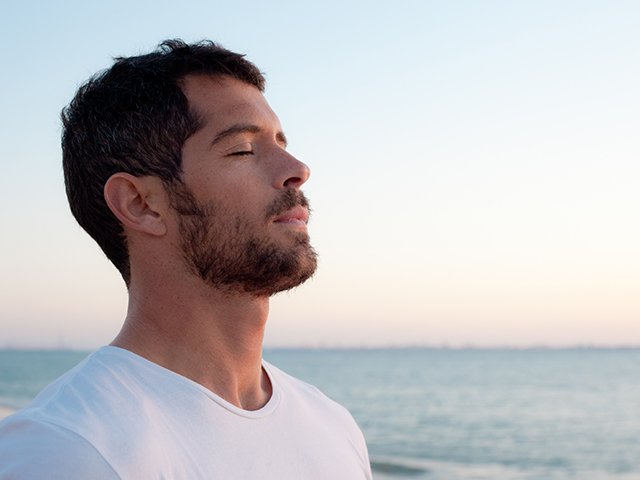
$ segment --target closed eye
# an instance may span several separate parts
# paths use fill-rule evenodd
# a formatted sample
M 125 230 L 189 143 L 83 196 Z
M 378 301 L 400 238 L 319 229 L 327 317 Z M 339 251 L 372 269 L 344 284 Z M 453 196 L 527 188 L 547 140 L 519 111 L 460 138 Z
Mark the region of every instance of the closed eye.
M 251 151 L 236 151 L 238 152 L 233 152 L 228 155 L 230 156 L 240 156 L 251 155 L 255 152 Z

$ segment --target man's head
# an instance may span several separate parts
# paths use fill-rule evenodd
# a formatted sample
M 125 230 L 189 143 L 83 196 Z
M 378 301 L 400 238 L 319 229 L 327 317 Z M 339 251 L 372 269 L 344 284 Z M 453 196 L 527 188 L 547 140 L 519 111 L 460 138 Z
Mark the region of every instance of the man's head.
M 207 41 L 191 45 L 174 40 L 162 43 L 157 51 L 147 55 L 118 59 L 110 69 L 94 77 L 81 87 L 72 102 L 63 112 L 63 163 L 67 193 L 72 212 L 82 227 L 94 238 L 128 283 L 131 275 L 127 238 L 123 225 L 105 199 L 105 186 L 111 177 L 124 173 L 137 177 L 156 177 L 160 179 L 176 212 L 184 259 L 195 274 L 216 287 L 267 295 L 297 285 L 310 276 L 315 268 L 315 254 L 309 245 L 306 232 L 288 232 L 298 246 L 278 243 L 252 216 L 243 215 L 243 192 L 239 191 L 234 204 L 223 204 L 229 195 L 210 195 L 206 188 L 224 189 L 227 173 L 233 179 L 234 170 L 225 170 L 224 155 L 209 166 L 222 166 L 218 185 L 192 190 L 202 172 L 195 175 L 185 174 L 184 157 L 189 156 L 191 164 L 197 163 L 199 156 L 210 154 L 206 150 L 190 149 L 188 142 L 203 136 L 223 133 L 210 130 L 223 126 L 225 120 L 232 127 L 249 126 L 237 134 L 252 133 L 257 138 L 261 135 L 263 158 L 266 153 L 274 170 L 287 159 L 289 169 L 300 163 L 284 151 L 283 135 L 279 129 L 269 144 L 263 134 L 278 122 L 262 96 L 264 78 L 257 68 L 241 56 Z M 309 174 L 305 166 L 302 172 L 289 172 L 279 192 L 261 192 L 270 198 L 264 216 L 271 222 L 297 206 L 307 206 L 299 188 Z M 253 168 L 247 187 L 257 186 L 257 176 L 274 174 Z M 241 106 L 246 103 L 256 105 L 254 118 L 244 119 Z M 298 278 L 295 282 L 276 281 L 274 274 L 278 272 Z M 228 111 L 217 111 L 217 105 L 224 102 L 232 96 L 237 103 L 224 106 Z M 264 277 L 252 285 L 249 276 L 260 276 Z M 277 146 L 280 150 L 267 151 L 266 144 Z M 234 265 L 233 257 L 243 261 L 243 266 Z M 240 158 L 237 151 L 227 158 Z M 234 137 L 228 133 L 222 140 Z M 246 256 L 254 258 L 247 264 Z M 243 189 L 241 183 L 233 187 Z M 219 93 L 207 96 L 213 90 Z M 266 122 L 269 126 L 257 125 Z

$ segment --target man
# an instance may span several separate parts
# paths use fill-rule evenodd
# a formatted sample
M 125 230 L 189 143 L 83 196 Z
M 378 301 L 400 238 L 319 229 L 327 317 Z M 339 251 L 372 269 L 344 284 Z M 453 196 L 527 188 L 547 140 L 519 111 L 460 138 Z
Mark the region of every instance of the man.
M 63 113 L 63 163 L 67 193 L 73 214 L 119 270 L 129 290 L 129 306 L 123 328 L 110 346 L 104 347 L 41 392 L 30 406 L 0 423 L 0 478 L 95 479 L 371 479 L 364 437 L 347 411 L 311 387 L 261 360 L 262 341 L 271 295 L 300 285 L 314 273 L 317 259 L 307 236 L 308 203 L 300 189 L 309 176 L 309 168 L 286 151 L 286 139 L 277 118 L 263 97 L 264 79 L 256 67 L 241 56 L 208 42 L 189 45 L 177 40 L 164 42 L 155 53 L 116 60 L 112 68 L 87 81 Z

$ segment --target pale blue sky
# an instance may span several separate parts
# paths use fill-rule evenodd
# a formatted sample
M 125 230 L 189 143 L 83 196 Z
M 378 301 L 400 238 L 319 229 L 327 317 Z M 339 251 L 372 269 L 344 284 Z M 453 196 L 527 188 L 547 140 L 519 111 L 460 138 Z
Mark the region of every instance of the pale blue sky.
M 191 41 L 208 37 L 245 54 L 268 75 L 267 97 L 283 123 L 293 153 L 311 165 L 312 177 L 305 189 L 315 210 L 310 232 L 322 259 L 317 276 L 308 284 L 274 300 L 267 340 L 268 345 L 495 345 L 640 344 L 640 134 L 640 3 L 633 1 L 532 1 L 370 2 L 245 2 L 241 8 L 230 2 L 7 2 L 3 5 L 0 148 L 3 167 L 0 179 L 0 269 L 0 345 L 93 347 L 109 342 L 124 317 L 126 294 L 117 273 L 68 213 L 61 174 L 59 112 L 82 82 L 117 56 L 146 52 L 164 38 L 179 37 Z

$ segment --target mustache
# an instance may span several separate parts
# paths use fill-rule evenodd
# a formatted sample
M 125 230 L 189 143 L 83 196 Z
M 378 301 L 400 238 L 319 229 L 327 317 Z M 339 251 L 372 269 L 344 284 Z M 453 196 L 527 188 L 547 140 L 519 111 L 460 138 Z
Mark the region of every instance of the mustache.
M 297 190 L 288 189 L 278 198 L 271 203 L 267 209 L 267 217 L 269 218 L 280 215 L 297 206 L 301 206 L 307 208 L 310 212 L 310 205 L 308 200 L 304 194 L 301 191 Z

